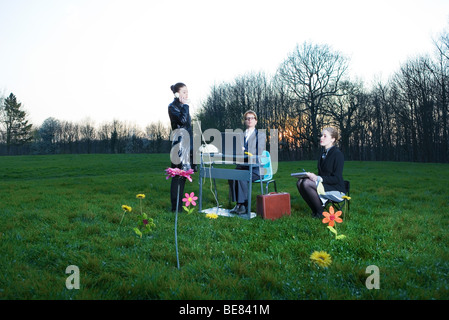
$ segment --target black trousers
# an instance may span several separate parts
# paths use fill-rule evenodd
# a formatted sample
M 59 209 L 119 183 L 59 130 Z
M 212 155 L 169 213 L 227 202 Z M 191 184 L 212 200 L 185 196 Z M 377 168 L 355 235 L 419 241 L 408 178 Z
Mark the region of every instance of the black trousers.
M 248 202 L 248 183 L 247 181 L 237 180 L 228 180 L 228 181 L 230 188 L 231 197 L 231 201 L 239 204 L 243 204 L 246 206 Z M 260 175 L 256 172 L 252 171 L 252 182 L 256 181 L 260 179 Z M 248 168 L 246 167 L 241 166 L 237 166 L 235 170 L 248 170 Z
M 171 209 L 174 213 L 176 211 L 176 207 L 178 196 L 178 186 L 179 188 L 179 192 L 178 213 L 182 208 L 183 204 L 182 199 L 184 196 L 184 188 L 186 180 L 185 177 L 176 176 L 172 178 L 170 191 L 171 205 Z M 186 170 L 185 166 L 182 164 L 177 164 L 171 163 L 171 168 L 177 168 L 181 169 Z M 191 161 L 188 168 L 192 168 L 197 173 L 197 168 L 196 164 L 191 164 Z M 189 161 L 193 160 L 193 152 L 191 149 L 190 153 L 190 157 Z

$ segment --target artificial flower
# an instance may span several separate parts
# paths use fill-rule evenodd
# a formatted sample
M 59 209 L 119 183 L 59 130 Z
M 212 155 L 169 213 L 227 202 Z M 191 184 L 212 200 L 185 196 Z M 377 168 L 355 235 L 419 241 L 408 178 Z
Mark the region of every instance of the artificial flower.
M 347 196 L 343 196 L 342 198 L 348 200 L 348 201 L 351 200 L 351 197 Z
M 338 240 L 340 240 L 346 238 L 346 236 L 342 234 L 340 235 L 338 235 L 338 233 L 336 229 L 331 226 L 326 227 L 333 233 L 335 234 L 335 238 Z
M 330 205 L 329 212 L 323 212 L 323 215 L 326 217 L 321 221 L 324 223 L 328 223 L 332 228 L 335 224 L 335 222 L 342 223 L 343 221 L 339 216 L 343 213 L 340 211 L 336 211 L 338 212 L 334 213 L 334 208 L 331 206 Z
M 123 212 L 124 211 L 120 222 L 120 226 L 126 213 L 127 212 L 131 212 L 132 210 L 132 208 L 131 207 L 126 205 L 122 205 Z
M 185 198 L 182 199 L 183 202 L 185 202 L 185 205 L 188 207 L 191 203 L 193 206 L 197 206 L 196 205 L 195 199 L 196 200 L 199 198 L 194 195 L 194 192 L 190 193 L 190 195 L 187 193 L 185 193 Z
M 185 178 L 191 182 L 192 182 L 192 179 L 190 175 L 194 173 L 194 170 L 192 169 L 185 171 L 178 168 L 167 168 L 165 171 L 167 175 L 166 179 L 172 178 L 176 176 L 184 177 Z M 177 226 L 178 210 L 178 206 L 176 207 L 175 226 L 175 243 L 177 262 L 177 268 L 180 269 L 179 260 L 178 248 L 177 235 Z M 183 206 L 183 209 L 187 211 L 190 214 L 193 210 L 193 208 L 189 210 L 186 206 Z M 179 201 L 180 193 L 178 188 L 177 198 L 177 202 Z M 190 201 L 189 204 L 190 206 Z
M 325 268 L 329 267 L 332 262 L 331 256 L 326 252 L 324 251 L 314 251 L 310 257 L 311 260 L 318 265 Z
M 210 213 L 206 214 L 206 217 L 210 219 L 217 219 L 218 217 L 218 215 L 213 213 Z
M 194 170 L 192 169 L 190 169 L 186 171 L 182 170 L 181 171 L 180 176 L 187 178 L 191 183 L 192 181 L 192 179 L 190 175 L 194 173 Z
M 145 195 L 143 194 L 138 194 L 137 193 L 136 198 L 141 199 L 145 199 Z
M 192 169 L 185 171 L 178 168 L 168 168 L 165 170 L 167 175 L 166 179 L 168 179 L 177 176 L 185 177 L 187 179 L 191 182 L 192 182 L 192 179 L 190 175 L 194 173 L 194 170 Z

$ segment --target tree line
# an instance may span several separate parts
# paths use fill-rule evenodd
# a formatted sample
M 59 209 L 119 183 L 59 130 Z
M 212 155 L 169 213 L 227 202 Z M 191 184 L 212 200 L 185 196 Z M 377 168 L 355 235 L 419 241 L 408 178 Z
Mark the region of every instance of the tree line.
M 7 98 L 3 98 L 0 105 L 0 122 L 3 126 L 3 130 L 0 130 L 0 155 L 24 155 L 57 154 L 100 153 L 169 153 L 171 146 L 169 139 L 170 129 L 160 122 L 150 123 L 143 132 L 137 125 L 129 124 L 125 122 L 114 120 L 110 123 L 105 123 L 97 127 L 92 120 L 87 118 L 79 123 L 51 118 L 47 118 L 40 126 L 34 127 L 26 121 L 26 114 L 12 92 Z
M 279 160 L 296 160 L 315 159 L 320 150 L 319 141 L 320 132 L 324 126 L 335 126 L 340 132 L 339 146 L 348 160 L 449 162 L 449 32 L 443 32 L 434 42 L 435 52 L 413 58 L 403 63 L 387 82 L 377 81 L 368 88 L 363 82 L 351 79 L 348 75 L 349 60 L 341 53 L 326 45 L 306 42 L 297 46 L 280 64 L 274 75 L 268 75 L 263 72 L 253 72 L 236 77 L 233 81 L 213 85 L 194 118 L 201 121 L 202 131 L 212 128 L 221 130 L 243 128 L 242 116 L 246 110 L 254 110 L 258 115 L 258 127 L 265 129 L 278 129 Z M 102 125 L 96 128 L 90 120 L 77 123 L 48 118 L 38 127 L 33 127 L 26 119 L 26 115 L 16 97 L 12 93 L 7 97 L 0 97 L 0 154 L 113 153 L 170 152 L 170 128 L 159 122 L 151 124 L 142 131 L 135 126 L 118 121 Z
M 297 46 L 279 66 L 275 74 L 269 76 L 262 72 L 254 72 L 237 77 L 233 81 L 212 86 L 210 92 L 197 116 L 204 130 L 211 128 L 221 129 L 243 127 L 242 115 L 249 108 L 258 114 L 258 128 L 278 129 L 279 139 L 279 160 L 315 159 L 320 152 L 319 139 L 320 131 L 327 126 L 337 127 L 340 134 L 339 146 L 348 160 L 414 161 L 429 162 L 449 162 L 449 128 L 448 115 L 449 93 L 449 33 L 445 32 L 434 42 L 435 53 L 413 58 L 402 64 L 386 83 L 377 80 L 369 89 L 362 81 L 354 81 L 347 76 L 349 62 L 344 55 L 325 45 L 306 43 Z

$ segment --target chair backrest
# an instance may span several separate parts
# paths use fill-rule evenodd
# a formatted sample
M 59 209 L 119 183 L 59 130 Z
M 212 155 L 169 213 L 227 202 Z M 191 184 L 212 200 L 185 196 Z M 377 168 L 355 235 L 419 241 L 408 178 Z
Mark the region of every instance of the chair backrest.
M 346 195 L 348 195 L 349 197 L 350 193 L 350 182 L 346 180 L 345 179 L 344 183 L 346 191 Z
M 259 159 L 260 167 L 259 165 L 260 170 L 260 174 L 263 175 L 263 181 L 267 181 L 272 179 L 273 175 L 272 166 L 270 153 L 268 151 L 264 150 L 262 153 L 261 157 Z

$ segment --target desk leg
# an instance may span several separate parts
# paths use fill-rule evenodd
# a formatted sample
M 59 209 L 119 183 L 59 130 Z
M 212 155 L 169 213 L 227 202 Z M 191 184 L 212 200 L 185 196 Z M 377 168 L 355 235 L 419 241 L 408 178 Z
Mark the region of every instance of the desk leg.
M 200 168 L 199 181 L 199 212 L 203 211 L 202 210 L 202 187 L 203 185 L 202 180 L 203 182 L 202 175 L 202 168 Z
M 247 207 L 248 218 L 251 219 L 251 207 L 252 189 L 252 166 L 249 166 L 249 178 L 248 185 L 249 183 L 248 190 L 248 209 Z
M 218 194 L 216 184 L 216 180 L 214 177 L 213 181 L 214 185 L 214 190 L 215 198 L 217 201 L 218 202 Z M 218 208 L 218 203 L 217 205 Z

